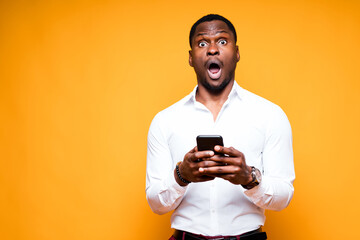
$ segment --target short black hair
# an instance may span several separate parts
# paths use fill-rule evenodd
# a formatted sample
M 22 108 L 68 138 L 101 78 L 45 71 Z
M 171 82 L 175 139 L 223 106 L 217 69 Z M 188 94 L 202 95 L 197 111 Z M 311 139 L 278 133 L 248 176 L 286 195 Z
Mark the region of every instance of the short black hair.
M 192 47 L 191 42 L 192 39 L 198 25 L 204 22 L 208 22 L 216 20 L 218 20 L 222 21 L 227 24 L 227 25 L 234 35 L 235 41 L 236 44 L 237 40 L 237 36 L 236 31 L 233 25 L 229 20 L 224 17 L 217 14 L 209 14 L 205 16 L 204 16 L 195 22 L 192 27 L 190 31 L 189 40 L 190 47 Z

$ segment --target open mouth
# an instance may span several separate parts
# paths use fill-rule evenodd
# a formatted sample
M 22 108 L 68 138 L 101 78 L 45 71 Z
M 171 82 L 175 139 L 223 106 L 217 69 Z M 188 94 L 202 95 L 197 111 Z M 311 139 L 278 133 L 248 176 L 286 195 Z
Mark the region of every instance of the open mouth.
M 210 77 L 210 78 L 215 80 L 220 78 L 221 74 L 221 66 L 220 68 L 219 64 L 215 63 L 212 63 L 209 65 L 207 70 Z

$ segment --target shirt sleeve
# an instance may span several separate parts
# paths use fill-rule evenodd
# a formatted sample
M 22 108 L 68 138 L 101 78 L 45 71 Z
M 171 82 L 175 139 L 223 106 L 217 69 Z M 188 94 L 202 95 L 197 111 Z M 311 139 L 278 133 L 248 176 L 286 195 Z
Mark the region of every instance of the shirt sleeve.
M 160 114 L 156 115 L 151 124 L 148 135 L 147 157 L 146 174 L 146 194 L 147 200 L 153 212 L 159 214 L 163 214 L 175 209 L 180 203 L 186 191 L 187 187 L 183 187 L 178 184 L 175 179 L 174 174 L 175 165 L 176 165 L 172 159 L 171 153 L 168 146 L 167 139 L 162 130 L 166 124 L 162 124 Z
M 259 185 L 249 190 L 246 190 L 245 193 L 250 200 L 260 208 L 279 211 L 287 207 L 293 197 L 294 189 L 293 184 L 295 177 L 293 158 L 292 139 L 291 126 L 284 112 L 278 106 L 273 113 L 269 117 L 269 121 L 267 126 L 264 147 L 262 155 L 262 161 L 263 165 L 262 174 L 262 180 Z

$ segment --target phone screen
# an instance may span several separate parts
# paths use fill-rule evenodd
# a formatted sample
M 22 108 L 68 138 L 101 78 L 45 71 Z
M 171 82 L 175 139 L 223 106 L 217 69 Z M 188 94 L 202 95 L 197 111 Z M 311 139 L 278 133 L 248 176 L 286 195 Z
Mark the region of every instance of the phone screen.
M 222 136 L 218 135 L 200 135 L 196 137 L 198 150 L 199 151 L 211 150 L 214 151 L 216 155 L 217 154 L 219 155 L 223 155 L 223 154 L 215 152 L 214 149 L 215 146 L 217 145 L 224 146 Z

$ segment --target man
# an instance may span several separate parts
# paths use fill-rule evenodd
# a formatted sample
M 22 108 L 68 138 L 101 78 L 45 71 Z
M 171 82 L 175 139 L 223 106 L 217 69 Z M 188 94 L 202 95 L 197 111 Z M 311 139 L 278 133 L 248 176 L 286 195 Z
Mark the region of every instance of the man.
M 147 174 L 146 191 L 147 199 L 151 208 L 155 213 L 162 214 L 174 210 L 171 219 L 171 226 L 176 230 L 171 239 L 266 239 L 266 234 L 260 231 L 265 222 L 264 209 L 281 210 L 288 205 L 293 195 L 293 182 L 295 178 L 293 162 L 291 127 L 285 114 L 278 106 L 240 87 L 234 80 L 236 64 L 240 59 L 236 32 L 231 22 L 221 16 L 210 14 L 198 20 L 192 27 L 189 38 L 191 49 L 189 53 L 189 63 L 195 70 L 198 84 L 191 94 L 156 115 L 151 124 L 148 137 Z M 196 136 L 206 134 L 217 134 L 223 137 L 225 147 L 215 146 L 214 151 L 198 151 L 196 145 Z M 216 151 L 225 155 L 214 154 Z

